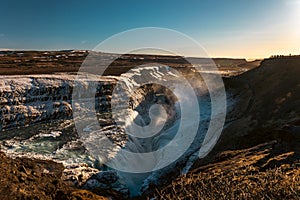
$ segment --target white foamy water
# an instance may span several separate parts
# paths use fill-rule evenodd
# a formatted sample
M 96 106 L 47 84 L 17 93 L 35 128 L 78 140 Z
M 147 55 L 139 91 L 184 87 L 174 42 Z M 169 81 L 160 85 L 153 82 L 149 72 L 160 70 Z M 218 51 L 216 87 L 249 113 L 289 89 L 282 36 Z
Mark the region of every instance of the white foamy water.
M 163 176 L 173 171 L 177 168 L 182 168 L 182 173 L 187 173 L 195 160 L 199 158 L 199 152 L 205 137 L 207 131 L 210 130 L 209 139 L 206 139 L 205 149 L 201 151 L 203 155 L 210 151 L 211 146 L 210 142 L 215 129 L 220 128 L 216 125 L 212 130 L 208 127 L 211 125 L 211 118 L 222 121 L 224 114 L 224 102 L 222 102 L 214 108 L 214 113 L 212 114 L 212 106 L 208 90 L 204 81 L 196 77 L 186 77 L 171 68 L 163 66 L 144 66 L 138 69 L 133 69 L 121 76 L 112 96 L 112 113 L 117 126 L 121 128 L 128 136 L 125 145 L 116 145 L 106 138 L 106 134 L 96 129 L 96 131 L 89 131 L 87 123 L 94 124 L 94 120 L 90 112 L 85 112 L 92 107 L 87 106 L 75 115 L 78 119 L 87 119 L 84 128 L 81 120 L 76 121 L 83 131 L 79 134 L 86 149 L 101 162 L 110 168 L 116 170 L 122 182 L 125 182 L 132 195 L 137 195 L 146 190 L 150 184 L 158 184 Z M 149 84 L 159 85 L 151 89 L 154 91 L 145 92 Z M 217 85 L 211 88 L 215 89 L 214 96 L 218 95 L 219 86 Z M 223 94 L 224 91 L 220 90 L 221 101 L 225 101 Z M 160 87 L 169 89 L 167 90 L 158 89 Z M 82 99 L 77 104 L 83 104 Z M 144 86 L 144 90 L 138 89 Z

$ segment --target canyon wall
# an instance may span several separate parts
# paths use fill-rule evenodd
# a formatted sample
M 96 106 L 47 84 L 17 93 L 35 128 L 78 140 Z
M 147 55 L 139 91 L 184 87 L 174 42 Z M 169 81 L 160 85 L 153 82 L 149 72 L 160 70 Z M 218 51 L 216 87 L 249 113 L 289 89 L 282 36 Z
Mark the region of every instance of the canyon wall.
M 75 81 L 76 75 L 58 74 L 54 75 L 39 75 L 17 76 L 1 76 L 0 81 L 0 130 L 2 130 L 26 126 L 45 121 L 70 118 L 72 117 L 72 108 L 71 101 L 73 88 L 87 83 Z M 102 78 L 91 80 L 90 81 L 97 85 L 95 94 L 96 108 L 97 112 L 107 111 L 109 109 L 108 102 L 112 92 L 116 79 L 112 77 L 105 78 Z M 82 95 L 89 92 L 87 87 L 83 87 L 81 91 Z

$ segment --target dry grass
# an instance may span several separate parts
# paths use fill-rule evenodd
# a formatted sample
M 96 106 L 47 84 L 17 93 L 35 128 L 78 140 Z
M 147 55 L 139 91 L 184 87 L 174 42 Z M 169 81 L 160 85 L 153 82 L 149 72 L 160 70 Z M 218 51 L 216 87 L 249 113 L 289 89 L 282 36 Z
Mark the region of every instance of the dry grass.
M 268 170 L 264 172 L 260 172 L 256 169 L 250 166 L 240 170 L 236 170 L 225 174 L 221 172 L 217 174 L 209 173 L 190 174 L 186 177 L 182 177 L 174 181 L 167 187 L 161 190 L 157 190 L 157 192 L 154 196 L 158 199 L 300 199 L 300 169 L 296 167 L 286 166 L 282 166 L 278 168 Z
M 274 141 L 247 149 L 239 150 L 226 151 L 222 153 L 216 158 L 215 162 L 205 165 L 193 170 L 192 172 L 173 181 L 165 187 L 156 190 L 151 196 L 157 199 L 231 199 L 300 199 L 300 165 L 299 160 L 294 159 L 297 153 L 291 151 L 285 152 L 275 155 L 274 152 L 278 146 L 278 142 Z

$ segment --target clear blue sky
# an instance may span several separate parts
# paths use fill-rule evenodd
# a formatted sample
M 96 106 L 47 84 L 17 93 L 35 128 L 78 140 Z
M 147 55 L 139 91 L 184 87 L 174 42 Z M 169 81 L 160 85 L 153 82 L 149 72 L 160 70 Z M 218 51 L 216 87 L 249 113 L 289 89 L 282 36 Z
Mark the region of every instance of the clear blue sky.
M 211 56 L 238 57 L 252 58 L 269 56 L 271 54 L 286 53 L 300 54 L 300 19 L 300 0 L 189 0 L 152 0 L 88 1 L 80 1 L 76 0 L 68 1 L 57 1 L 30 0 L 8 1 L 0 0 L 0 49 L 48 49 L 52 50 L 67 49 L 92 49 L 100 42 L 114 34 L 134 28 L 143 27 L 160 27 L 173 29 L 187 34 L 202 44 Z

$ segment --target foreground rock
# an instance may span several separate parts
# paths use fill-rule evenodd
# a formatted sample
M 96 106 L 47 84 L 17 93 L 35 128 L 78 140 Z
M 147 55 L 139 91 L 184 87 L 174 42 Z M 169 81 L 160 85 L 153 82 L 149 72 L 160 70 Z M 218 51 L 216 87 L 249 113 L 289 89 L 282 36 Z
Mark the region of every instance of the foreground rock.
M 38 199 L 49 200 L 54 199 L 58 200 L 69 199 L 86 199 L 103 200 L 108 198 L 101 196 L 95 194 L 86 190 L 82 190 L 71 187 L 71 185 L 61 179 L 63 169 L 63 165 L 50 161 L 35 160 L 24 158 L 20 158 L 12 159 L 7 157 L 2 153 L 0 151 L 0 171 L 1 175 L 0 180 L 0 199 L 8 199 L 12 200 L 17 199 Z

